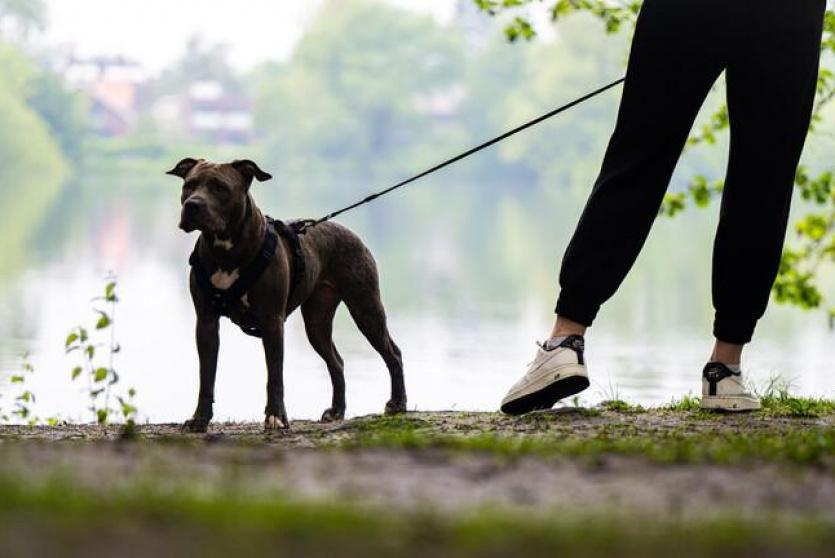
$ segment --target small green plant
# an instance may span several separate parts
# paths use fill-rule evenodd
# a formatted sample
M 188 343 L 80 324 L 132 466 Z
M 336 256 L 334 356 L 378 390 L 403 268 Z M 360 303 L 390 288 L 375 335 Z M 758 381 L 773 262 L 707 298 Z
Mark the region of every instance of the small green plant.
M 12 374 L 9 380 L 12 385 L 17 386 L 17 392 L 12 399 L 14 406 L 11 410 L 7 412 L 0 408 L 0 422 L 8 423 L 14 420 L 31 426 L 44 422 L 49 425 L 53 426 L 58 423 L 58 419 L 54 417 L 50 417 L 42 420 L 34 414 L 32 407 L 35 403 L 36 399 L 34 392 L 29 388 L 26 387 L 27 378 L 34 373 L 34 368 L 31 363 L 28 351 L 21 356 L 21 361 L 20 370 Z
M 11 377 L 11 383 L 20 385 L 20 392 L 15 398 L 15 407 L 11 414 L 16 416 L 22 421 L 31 424 L 37 424 L 37 417 L 33 415 L 30 405 L 35 404 L 35 394 L 29 389 L 25 388 L 26 378 L 35 371 L 29 359 L 29 354 L 25 353 L 22 358 L 21 372 Z
M 89 409 L 99 425 L 108 424 L 112 415 L 120 413 L 128 428 L 133 428 L 137 410 L 133 402 L 136 390 L 129 388 L 124 396 L 114 392 L 120 379 L 115 367 L 115 357 L 121 351 L 115 337 L 115 322 L 116 306 L 119 300 L 116 291 L 117 282 L 111 275 L 107 282 L 102 296 L 93 299 L 93 310 L 98 315 L 91 334 L 88 329 L 79 325 L 71 330 L 65 341 L 66 354 L 79 353 L 81 362 L 71 370 L 71 377 L 73 381 L 84 375 L 87 381 L 87 394 L 89 398 Z M 104 353 L 105 366 L 98 358 Z M 118 404 L 117 408 L 112 407 L 112 397 Z M 105 342 L 94 338 L 106 338 Z
M 666 410 L 675 411 L 688 411 L 692 412 L 701 410 L 701 398 L 688 394 L 683 397 L 679 400 L 673 399 L 665 408 Z
M 19 372 L 12 374 L 9 380 L 11 384 L 18 387 L 18 392 L 13 399 L 13 408 L 7 412 L 0 408 L 0 420 L 7 423 L 11 421 L 12 417 L 16 417 L 19 421 L 32 425 L 37 423 L 38 419 L 33 413 L 31 407 L 35 402 L 35 394 L 29 389 L 25 387 L 27 377 L 33 373 L 34 369 L 29 359 L 29 354 L 25 353 L 21 358 L 21 367 Z

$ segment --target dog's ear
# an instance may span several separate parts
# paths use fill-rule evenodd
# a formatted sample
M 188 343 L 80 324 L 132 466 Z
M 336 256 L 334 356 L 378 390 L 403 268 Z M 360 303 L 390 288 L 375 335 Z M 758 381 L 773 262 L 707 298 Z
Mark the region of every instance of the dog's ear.
M 253 178 L 261 182 L 272 179 L 272 175 L 264 171 L 254 162 L 248 159 L 236 160 L 230 163 L 232 167 L 236 170 L 249 182 L 251 182 Z
M 166 174 L 176 176 L 181 178 L 185 178 L 192 168 L 197 165 L 199 161 L 193 158 L 184 158 L 179 162 L 170 170 L 165 173 Z

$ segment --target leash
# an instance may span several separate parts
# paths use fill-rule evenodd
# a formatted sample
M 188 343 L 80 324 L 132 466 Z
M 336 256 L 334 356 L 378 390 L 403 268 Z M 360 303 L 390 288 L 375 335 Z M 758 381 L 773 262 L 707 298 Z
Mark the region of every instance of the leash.
M 604 86 L 555 109 L 459 154 L 394 185 L 366 197 L 356 202 L 327 214 L 319 219 L 306 221 L 301 224 L 299 234 L 303 233 L 306 229 L 323 223 L 341 214 L 370 202 L 395 190 L 405 186 L 415 181 L 491 146 L 541 122 L 557 115 L 598 95 L 626 81 L 624 76 Z

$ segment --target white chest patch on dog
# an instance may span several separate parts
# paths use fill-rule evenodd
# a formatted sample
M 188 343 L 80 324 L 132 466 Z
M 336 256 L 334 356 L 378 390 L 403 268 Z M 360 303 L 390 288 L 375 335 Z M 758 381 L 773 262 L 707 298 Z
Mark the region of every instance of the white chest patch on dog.
M 219 248 L 226 249 L 224 250 L 229 251 L 233 248 L 233 244 L 231 240 L 223 240 L 215 238 L 213 243 L 214 247 Z
M 225 290 L 230 288 L 240 276 L 238 268 L 230 272 L 226 272 L 221 270 L 216 271 L 210 278 L 210 280 L 213 286 L 218 289 Z

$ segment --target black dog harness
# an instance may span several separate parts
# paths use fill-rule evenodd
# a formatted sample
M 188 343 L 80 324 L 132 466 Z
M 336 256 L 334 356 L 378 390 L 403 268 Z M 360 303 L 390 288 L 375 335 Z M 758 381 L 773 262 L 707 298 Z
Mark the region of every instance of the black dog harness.
M 228 289 L 219 289 L 212 284 L 210 276 L 200 261 L 197 243 L 189 259 L 189 263 L 194 273 L 198 286 L 207 297 L 213 310 L 222 316 L 230 317 L 233 310 L 242 306 L 241 300 L 266 269 L 274 257 L 279 235 L 288 242 L 292 256 L 290 289 L 288 295 L 288 302 L 298 285 L 304 280 L 305 270 L 305 262 L 300 237 L 303 232 L 305 221 L 296 221 L 289 224 L 266 216 L 266 233 L 261 248 L 253 261 L 247 266 L 240 270 L 240 275 Z M 262 333 L 250 311 L 245 311 L 244 324 L 237 323 L 244 333 L 257 337 L 262 337 Z

